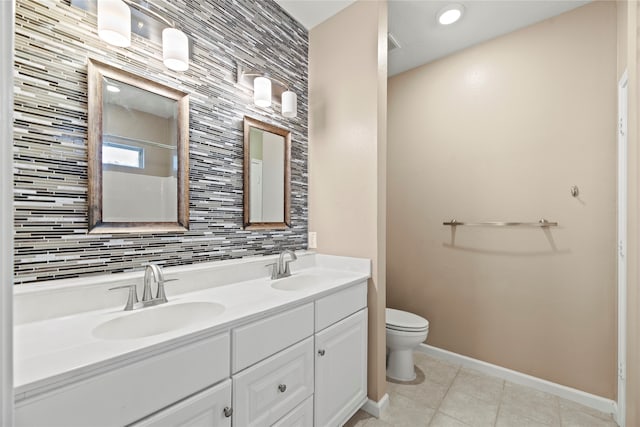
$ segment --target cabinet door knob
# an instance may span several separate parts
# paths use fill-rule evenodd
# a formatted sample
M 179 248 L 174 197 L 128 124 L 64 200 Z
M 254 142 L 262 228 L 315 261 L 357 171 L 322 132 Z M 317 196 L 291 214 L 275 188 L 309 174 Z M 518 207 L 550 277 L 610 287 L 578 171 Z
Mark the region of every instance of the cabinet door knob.
M 325 350 L 323 349 L 322 349 L 318 350 L 319 357 L 320 356 L 324 356 L 325 354 Z
M 223 410 L 224 416 L 228 418 L 229 417 L 231 417 L 233 413 L 233 409 L 230 407 L 225 407 Z
M 285 384 L 281 384 L 278 386 L 278 390 L 281 392 L 285 392 L 287 387 Z

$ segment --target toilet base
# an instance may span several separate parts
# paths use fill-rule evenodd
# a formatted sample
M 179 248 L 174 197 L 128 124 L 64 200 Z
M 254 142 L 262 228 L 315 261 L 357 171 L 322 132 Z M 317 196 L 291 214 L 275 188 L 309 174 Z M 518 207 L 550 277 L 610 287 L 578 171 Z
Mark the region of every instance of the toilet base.
M 397 381 L 415 381 L 416 375 L 413 358 L 413 348 L 409 349 L 393 350 L 389 352 L 387 369 L 386 372 L 387 377 Z

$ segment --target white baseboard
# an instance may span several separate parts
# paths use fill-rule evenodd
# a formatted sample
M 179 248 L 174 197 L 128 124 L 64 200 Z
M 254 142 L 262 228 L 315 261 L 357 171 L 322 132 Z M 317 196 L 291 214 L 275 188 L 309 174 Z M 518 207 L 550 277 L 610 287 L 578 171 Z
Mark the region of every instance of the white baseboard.
M 377 418 L 380 418 L 381 414 L 383 414 L 389 404 L 389 396 L 385 393 L 381 399 L 377 402 L 369 399 L 365 402 L 361 409 L 364 411 Z
M 597 410 L 606 413 L 612 414 L 617 419 L 617 404 L 615 401 L 542 379 L 465 356 L 425 344 L 421 344 L 416 350 L 435 358 L 448 361 L 457 364 L 518 384 L 522 385 L 566 399 Z

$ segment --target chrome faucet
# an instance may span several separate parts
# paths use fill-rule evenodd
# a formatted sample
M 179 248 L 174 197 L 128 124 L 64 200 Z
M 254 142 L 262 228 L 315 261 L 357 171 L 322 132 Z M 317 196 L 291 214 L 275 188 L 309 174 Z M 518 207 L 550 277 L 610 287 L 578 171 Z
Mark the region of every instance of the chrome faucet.
M 178 279 L 164 279 L 164 276 L 161 267 L 156 264 L 150 263 L 145 266 L 143 295 L 142 299 L 139 303 L 136 289 L 136 285 L 127 285 L 111 288 L 108 290 L 120 289 L 125 288 L 129 289 L 128 298 L 124 310 L 128 311 L 140 308 L 166 303 L 168 302 L 164 288 L 164 283 Z M 155 299 L 152 295 L 151 285 L 154 280 L 157 286 Z
M 289 250 L 284 250 L 286 251 L 281 252 L 277 262 L 267 265 L 272 267 L 271 279 L 274 280 L 291 276 L 291 273 L 289 264 L 297 259 L 297 257 L 293 251 Z M 286 254 L 290 255 L 290 260 L 284 262 L 284 258 Z

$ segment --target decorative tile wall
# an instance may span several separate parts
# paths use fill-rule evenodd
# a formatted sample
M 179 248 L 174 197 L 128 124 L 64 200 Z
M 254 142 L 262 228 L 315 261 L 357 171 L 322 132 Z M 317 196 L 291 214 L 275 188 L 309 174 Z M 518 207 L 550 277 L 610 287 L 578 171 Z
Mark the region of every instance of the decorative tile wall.
M 163 65 L 161 46 L 133 34 L 131 47 L 124 49 L 110 46 L 98 39 L 95 15 L 70 5 L 68 0 L 18 0 L 16 6 L 15 107 L 15 283 L 22 283 L 140 269 L 145 262 L 154 261 L 166 266 L 276 253 L 284 249 L 305 249 L 307 242 L 307 70 L 308 32 L 270 0 L 155 0 L 149 3 L 152 9 L 176 23 L 192 40 L 192 59 L 187 73 L 172 72 Z M 190 230 L 183 233 L 90 235 L 87 230 L 87 58 L 92 58 L 190 93 Z M 243 140 L 242 119 L 246 115 L 292 130 L 292 228 L 285 231 L 246 231 L 242 229 L 242 174 Z M 251 91 L 235 83 L 236 62 L 265 71 L 291 84 L 298 97 L 298 118 L 285 119 L 278 113 L 279 107 L 261 109 L 253 105 Z

